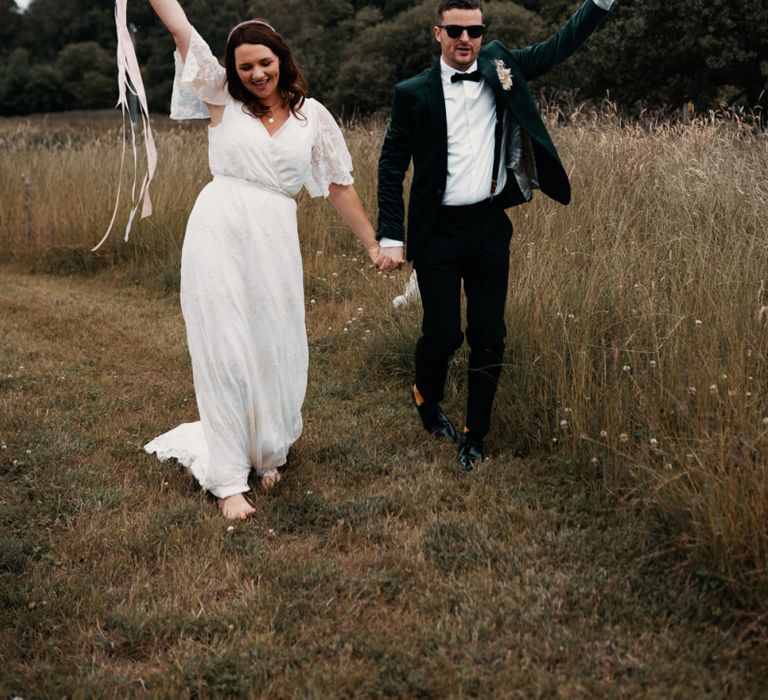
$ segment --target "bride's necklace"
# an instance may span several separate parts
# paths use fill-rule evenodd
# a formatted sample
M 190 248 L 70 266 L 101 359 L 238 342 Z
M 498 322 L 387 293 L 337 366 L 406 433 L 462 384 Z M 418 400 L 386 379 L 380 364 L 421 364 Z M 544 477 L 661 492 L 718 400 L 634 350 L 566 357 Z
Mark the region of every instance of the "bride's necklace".
M 266 107 L 267 110 L 264 116 L 267 118 L 268 123 L 273 124 L 274 124 L 275 120 L 274 116 L 272 115 L 271 110 L 273 107 L 277 106 L 278 102 L 274 104 Z

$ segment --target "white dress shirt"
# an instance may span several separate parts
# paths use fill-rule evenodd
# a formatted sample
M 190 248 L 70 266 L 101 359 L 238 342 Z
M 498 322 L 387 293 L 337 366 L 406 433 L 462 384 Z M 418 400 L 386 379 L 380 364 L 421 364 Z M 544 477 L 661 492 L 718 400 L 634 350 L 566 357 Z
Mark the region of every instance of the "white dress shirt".
M 440 66 L 445 103 L 447 131 L 447 178 L 442 204 L 451 206 L 468 205 L 487 200 L 491 195 L 491 188 L 495 139 L 496 109 L 494 92 L 482 77 L 479 82 L 465 80 L 451 83 L 451 77 L 458 72 L 446 64 L 441 57 Z M 477 70 L 476 61 L 468 69 L 467 73 Z M 496 190 L 500 192 L 505 183 L 500 180 Z

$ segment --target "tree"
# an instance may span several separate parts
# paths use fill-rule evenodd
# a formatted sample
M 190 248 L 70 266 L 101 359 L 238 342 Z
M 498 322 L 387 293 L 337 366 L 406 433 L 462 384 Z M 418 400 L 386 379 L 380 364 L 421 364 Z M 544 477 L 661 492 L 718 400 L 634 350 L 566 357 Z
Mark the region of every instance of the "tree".
M 15 40 L 18 34 L 21 24 L 21 18 L 14 0 L 2 0 L 0 3 L 0 59 L 5 59 L 15 45 Z
M 53 60 L 61 49 L 72 42 L 94 41 L 109 51 L 113 51 L 116 43 L 114 24 L 114 0 L 34 0 L 22 16 L 21 30 L 16 44 L 29 49 L 35 63 Z
M 114 105 L 117 97 L 114 60 L 107 51 L 95 42 L 80 42 L 68 45 L 60 51 L 56 63 L 63 80 L 62 88 L 67 97 L 67 107 L 71 109 L 93 109 L 106 108 Z
M 768 109 L 768 30 L 768 1 L 754 0 L 620 0 L 608 21 L 577 55 L 540 79 L 537 86 L 557 90 L 566 89 L 583 98 L 603 98 L 607 89 L 621 106 L 655 106 L 693 101 L 701 109 L 731 102 Z M 182 0 L 187 14 L 217 56 L 222 56 L 227 35 L 234 23 L 256 16 L 265 17 L 279 29 L 294 50 L 310 82 L 311 93 L 337 112 L 362 113 L 386 109 L 394 84 L 432 65 L 439 51 L 431 33 L 435 0 L 326 0 L 316 4 L 303 0 Z M 22 113 L 42 109 L 87 107 L 114 103 L 115 61 L 114 0 L 33 0 L 26 12 L 20 14 L 12 0 L 0 0 L 0 114 Z M 580 5 L 580 0 L 489 0 L 486 4 L 487 41 L 498 37 L 512 49 L 537 41 L 556 28 Z M 173 41 L 147 2 L 129 3 L 129 20 L 135 28 L 135 42 L 151 110 L 167 112 L 173 78 Z M 58 78 L 63 89 L 51 89 Z
M 48 65 L 30 65 L 30 52 L 23 48 L 16 48 L 11 52 L 0 79 L 0 114 L 28 114 L 33 112 L 56 111 L 63 109 L 65 96 L 61 89 L 62 75 L 55 67 Z
M 589 95 L 595 95 L 609 87 L 614 98 L 625 104 L 640 103 L 653 105 L 666 104 L 678 105 L 690 100 L 704 108 L 726 102 L 738 101 L 747 106 L 767 106 L 764 92 L 768 73 L 768 5 L 762 0 L 678 0 L 673 3 L 662 0 L 624 0 L 605 27 L 590 43 L 578 61 L 579 75 L 575 82 Z
M 20 47 L 13 50 L 4 66 L 0 83 L 0 113 L 7 115 L 12 114 L 24 114 L 30 111 L 25 103 L 24 97 L 30 76 L 29 53 L 26 49 Z

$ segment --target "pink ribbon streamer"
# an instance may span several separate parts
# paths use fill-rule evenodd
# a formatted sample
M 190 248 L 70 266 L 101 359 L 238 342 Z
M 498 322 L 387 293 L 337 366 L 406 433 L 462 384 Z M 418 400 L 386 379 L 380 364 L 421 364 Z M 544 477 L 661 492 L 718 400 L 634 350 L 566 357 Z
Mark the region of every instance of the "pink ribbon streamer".
M 107 239 L 112 229 L 116 216 L 120 198 L 126 146 L 125 115 L 128 108 L 128 90 L 138 98 L 143 127 L 144 139 L 147 161 L 147 171 L 144 175 L 138 197 L 136 197 L 136 186 L 138 170 L 138 159 L 134 126 L 131 120 L 132 149 L 134 164 L 134 178 L 131 193 L 131 210 L 126 227 L 124 241 L 128 240 L 132 223 L 140 205 L 142 205 L 141 219 L 150 216 L 153 211 L 149 191 L 149 185 L 154 176 L 157 163 L 157 152 L 149 120 L 149 114 L 146 95 L 131 35 L 127 25 L 127 0 L 116 0 L 115 13 L 117 40 L 117 54 L 119 98 L 116 106 L 121 106 L 123 123 L 123 139 L 121 156 L 120 175 L 114 210 L 107 231 L 99 242 L 92 250 L 97 250 Z

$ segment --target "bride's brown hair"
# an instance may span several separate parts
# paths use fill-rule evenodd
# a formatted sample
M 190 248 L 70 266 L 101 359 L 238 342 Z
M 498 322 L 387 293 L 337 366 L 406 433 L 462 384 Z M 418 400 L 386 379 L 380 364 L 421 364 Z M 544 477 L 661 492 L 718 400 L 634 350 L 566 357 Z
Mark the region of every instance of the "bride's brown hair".
M 278 57 L 280 74 L 277 87 L 283 106 L 288 107 L 293 115 L 298 118 L 302 116 L 299 112 L 306 98 L 308 87 L 307 82 L 296 62 L 293 53 L 281 35 L 264 20 L 254 20 L 237 25 L 230 34 L 227 42 L 225 54 L 225 66 L 228 90 L 232 97 L 241 102 L 249 113 L 258 118 L 264 116 L 269 110 L 243 84 L 237 72 L 235 56 L 235 49 L 242 44 L 264 45 Z

